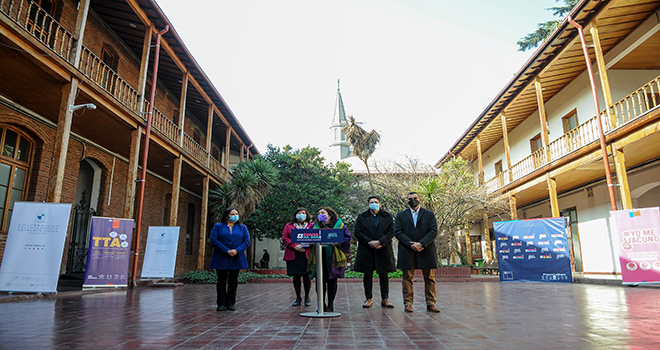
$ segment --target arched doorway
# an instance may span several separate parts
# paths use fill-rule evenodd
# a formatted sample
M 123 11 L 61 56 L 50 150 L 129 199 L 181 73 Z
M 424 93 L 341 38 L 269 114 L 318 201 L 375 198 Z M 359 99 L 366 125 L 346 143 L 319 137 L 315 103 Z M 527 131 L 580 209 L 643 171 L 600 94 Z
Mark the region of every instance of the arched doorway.
M 67 261 L 66 274 L 80 274 L 84 273 L 86 263 L 89 239 L 89 233 L 91 221 L 91 217 L 96 214 L 96 209 L 98 205 L 100 186 L 101 168 L 91 159 L 85 158 L 80 163 L 75 202 L 72 220 L 71 233 Z

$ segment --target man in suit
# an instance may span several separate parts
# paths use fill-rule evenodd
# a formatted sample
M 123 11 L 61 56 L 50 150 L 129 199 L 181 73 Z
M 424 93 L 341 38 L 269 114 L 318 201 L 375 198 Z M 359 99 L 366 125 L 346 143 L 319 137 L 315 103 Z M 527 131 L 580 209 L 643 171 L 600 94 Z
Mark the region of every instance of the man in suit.
M 389 300 L 389 283 L 388 272 L 395 272 L 395 265 L 392 246 L 392 240 L 394 235 L 392 215 L 382 209 L 380 203 L 380 198 L 376 196 L 370 196 L 368 200 L 369 209 L 359 215 L 356 219 L 354 232 L 354 236 L 358 241 L 358 247 L 354 270 L 360 272 L 364 273 L 363 283 L 364 287 L 366 300 L 362 307 L 369 308 L 373 306 L 373 274 L 374 270 L 378 273 L 380 286 L 381 302 L 381 306 L 385 308 L 393 308 L 394 306 Z
M 405 312 L 413 312 L 413 278 L 415 269 L 421 269 L 425 284 L 425 297 L 428 312 L 440 312 L 436 305 L 436 285 L 434 271 L 437 267 L 437 258 L 435 240 L 437 233 L 437 223 L 434 213 L 421 207 L 421 200 L 417 192 L 410 192 L 407 196 L 407 201 L 409 208 L 397 213 L 394 228 L 395 237 L 399 240 L 397 268 L 401 269 L 403 273 L 402 288 Z

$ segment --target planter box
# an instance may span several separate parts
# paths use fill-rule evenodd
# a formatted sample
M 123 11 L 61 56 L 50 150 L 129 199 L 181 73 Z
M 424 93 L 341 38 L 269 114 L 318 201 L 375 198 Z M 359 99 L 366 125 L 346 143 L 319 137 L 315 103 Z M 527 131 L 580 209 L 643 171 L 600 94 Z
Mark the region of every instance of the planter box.
M 249 271 L 259 274 L 266 275 L 279 274 L 286 275 L 286 269 L 250 269 Z
M 440 267 L 435 270 L 435 275 L 436 279 L 441 278 L 471 278 L 471 267 Z M 415 274 L 414 277 L 422 278 L 422 270 L 415 270 Z

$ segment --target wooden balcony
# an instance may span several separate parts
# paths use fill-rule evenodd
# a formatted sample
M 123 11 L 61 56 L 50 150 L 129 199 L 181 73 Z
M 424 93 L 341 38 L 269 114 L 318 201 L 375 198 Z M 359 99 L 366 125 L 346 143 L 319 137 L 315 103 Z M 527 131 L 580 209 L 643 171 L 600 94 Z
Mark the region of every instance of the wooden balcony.
M 511 179 L 506 171 L 486 181 L 485 185 L 488 193 L 492 193 L 549 163 L 560 159 L 594 142 L 598 142 L 599 135 L 597 117 L 593 117 L 552 142 L 548 146 L 549 152 L 544 148 L 537 150 L 517 163 L 511 166 Z M 601 112 L 603 131 L 606 135 L 625 126 L 632 121 L 644 115 L 655 108 L 660 104 L 660 77 L 657 77 L 629 95 L 614 104 L 611 108 L 611 112 L 617 125 L 612 127 L 606 111 Z

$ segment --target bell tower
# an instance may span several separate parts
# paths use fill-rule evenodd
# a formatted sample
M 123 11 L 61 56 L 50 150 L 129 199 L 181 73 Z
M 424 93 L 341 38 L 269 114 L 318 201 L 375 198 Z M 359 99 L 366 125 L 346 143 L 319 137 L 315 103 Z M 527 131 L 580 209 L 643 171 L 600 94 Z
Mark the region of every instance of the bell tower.
M 332 131 L 333 136 L 331 145 L 330 145 L 333 157 L 332 161 L 334 162 L 342 160 L 351 156 L 350 142 L 347 139 L 342 129 L 347 123 L 346 115 L 340 90 L 339 81 L 338 79 L 338 86 L 335 106 L 332 124 L 330 128 Z

